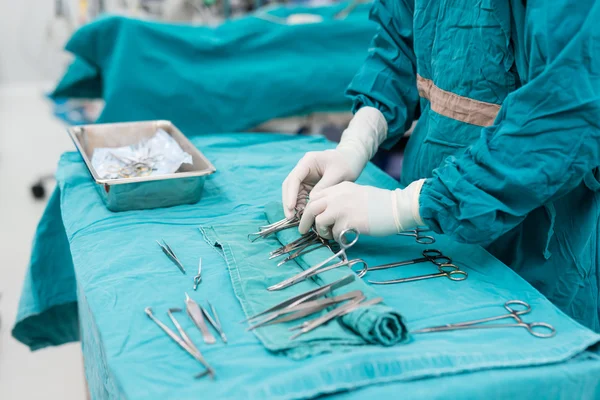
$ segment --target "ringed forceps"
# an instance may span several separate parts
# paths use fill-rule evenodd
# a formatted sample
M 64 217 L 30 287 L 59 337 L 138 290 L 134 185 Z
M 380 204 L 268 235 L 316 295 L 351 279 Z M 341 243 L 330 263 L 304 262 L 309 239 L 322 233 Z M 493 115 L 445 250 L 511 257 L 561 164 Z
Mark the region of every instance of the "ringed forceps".
M 426 245 L 435 243 L 435 237 L 421 234 L 424 232 L 429 232 L 431 229 L 421 227 L 417 227 L 417 228 L 399 233 L 398 235 L 405 236 L 409 236 L 414 237 L 416 242 L 420 244 L 426 244 Z
M 488 329 L 501 328 L 520 327 L 524 328 L 533 336 L 540 338 L 550 338 L 556 336 L 556 329 L 550 324 L 543 322 L 535 322 L 527 323 L 522 320 L 520 316 L 530 313 L 532 309 L 528 303 L 520 300 L 510 300 L 504 303 L 504 308 L 509 312 L 507 314 L 459 323 L 431 327 L 412 331 L 413 335 L 414 334 L 469 329 Z M 504 319 L 513 318 L 516 323 L 496 324 L 490 324 L 486 325 L 483 323 Z
M 346 253 L 346 250 L 353 246 L 358 241 L 359 237 L 358 231 L 352 228 L 350 228 L 341 232 L 339 237 L 340 251 L 339 251 L 324 261 L 305 270 L 277 284 L 268 287 L 269 292 L 270 291 L 280 290 L 288 287 L 305 280 L 313 276 L 332 269 L 347 266 L 351 269 L 355 265 L 359 264 L 363 266 L 357 274 L 359 278 L 365 275 L 368 270 L 368 266 L 364 260 L 358 259 L 348 260 Z M 354 234 L 354 238 L 348 242 L 346 238 L 345 234 Z M 331 265 L 327 265 L 339 258 L 343 260 Z
M 453 264 L 451 258 L 444 255 L 438 250 L 433 249 L 423 250 L 423 257 L 411 260 L 404 261 L 386 264 L 378 266 L 367 268 L 367 272 L 376 270 L 380 270 L 393 268 L 427 262 L 431 262 L 436 265 L 438 269 L 438 273 L 410 277 L 383 281 L 368 281 L 369 283 L 382 285 L 402 283 L 442 277 L 446 277 L 453 281 L 461 281 L 467 279 L 468 275 L 467 272 L 463 271 L 457 266 Z

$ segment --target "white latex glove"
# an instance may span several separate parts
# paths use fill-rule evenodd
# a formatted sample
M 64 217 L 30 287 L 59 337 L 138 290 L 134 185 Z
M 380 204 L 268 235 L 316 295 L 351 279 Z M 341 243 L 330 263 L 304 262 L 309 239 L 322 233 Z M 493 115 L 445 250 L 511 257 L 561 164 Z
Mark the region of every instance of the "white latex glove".
M 307 233 L 314 223 L 319 234 L 326 238 L 338 240 L 341 232 L 346 229 L 351 228 L 357 229 L 362 234 L 376 236 L 385 236 L 395 234 L 424 225 L 419 214 L 419 198 L 424 179 L 412 183 L 404 189 L 386 190 L 368 186 L 364 186 L 349 182 L 344 182 L 323 190 L 313 195 L 305 209 L 299 225 L 299 233 Z
M 363 107 L 357 112 L 344 132 L 340 142 L 336 149 L 317 152 L 309 152 L 302 158 L 284 181 L 282 187 L 282 202 L 286 217 L 292 217 L 296 205 L 303 207 L 309 194 L 313 195 L 324 189 L 345 181 L 355 181 L 387 135 L 387 124 L 382 113 L 374 107 Z

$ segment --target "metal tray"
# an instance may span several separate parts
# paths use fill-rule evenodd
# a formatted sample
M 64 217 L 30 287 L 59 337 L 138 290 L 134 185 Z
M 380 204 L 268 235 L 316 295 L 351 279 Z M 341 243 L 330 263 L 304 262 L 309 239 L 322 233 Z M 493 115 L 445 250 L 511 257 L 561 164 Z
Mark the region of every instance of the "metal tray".
M 211 163 L 170 121 L 159 120 L 139 122 L 106 124 L 83 125 L 69 128 L 68 132 L 95 182 L 97 190 L 108 209 L 112 211 L 121 211 L 147 209 L 195 203 L 200 200 L 206 177 L 217 170 Z M 135 144 L 146 138 L 153 136 L 160 127 L 177 141 L 181 148 L 192 156 L 193 165 L 183 164 L 177 173 L 164 175 L 114 179 L 101 179 L 93 167 L 91 161 L 92 155 L 95 148 L 109 147 L 119 147 Z

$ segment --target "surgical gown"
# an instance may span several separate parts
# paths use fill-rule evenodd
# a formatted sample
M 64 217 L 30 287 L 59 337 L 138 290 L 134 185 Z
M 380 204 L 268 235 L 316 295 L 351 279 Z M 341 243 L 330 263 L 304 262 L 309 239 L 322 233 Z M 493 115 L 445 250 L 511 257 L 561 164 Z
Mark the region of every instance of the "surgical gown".
M 419 178 L 427 178 L 420 196 L 420 214 L 431 228 L 458 241 L 483 245 L 494 255 L 519 273 L 564 311 L 580 323 L 600 332 L 599 259 L 600 173 L 600 1 L 539 0 L 376 0 L 369 17 L 380 25 L 366 60 L 348 89 L 356 110 L 363 106 L 377 107 L 384 115 L 389 127 L 387 146 L 393 144 L 417 118 L 418 122 L 407 146 L 401 180 L 405 185 Z

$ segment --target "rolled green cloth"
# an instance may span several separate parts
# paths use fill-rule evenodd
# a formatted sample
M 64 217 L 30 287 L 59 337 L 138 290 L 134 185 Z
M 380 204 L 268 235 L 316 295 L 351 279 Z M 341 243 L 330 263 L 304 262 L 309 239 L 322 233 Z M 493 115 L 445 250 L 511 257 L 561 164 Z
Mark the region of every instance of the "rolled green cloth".
M 342 317 L 342 323 L 364 339 L 367 343 L 389 346 L 406 341 L 408 337 L 408 332 L 402 317 L 400 313 L 383 303 L 372 306 L 358 309 Z M 326 248 L 321 248 L 294 259 L 301 268 L 306 269 L 319 263 L 332 256 L 332 252 Z M 312 277 L 319 285 L 329 284 L 347 275 L 350 269 L 346 267 L 340 267 L 322 273 Z M 346 292 L 353 290 L 361 290 L 368 299 L 378 297 L 376 290 L 358 278 L 353 282 L 334 292 L 339 295 L 341 291 Z M 281 203 L 270 203 L 264 208 L 269 224 L 285 218 Z M 277 235 L 278 240 L 283 244 L 287 244 L 300 237 L 298 230 L 294 228 L 281 231 Z M 360 258 L 360 238 L 358 242 L 349 252 L 348 259 Z

